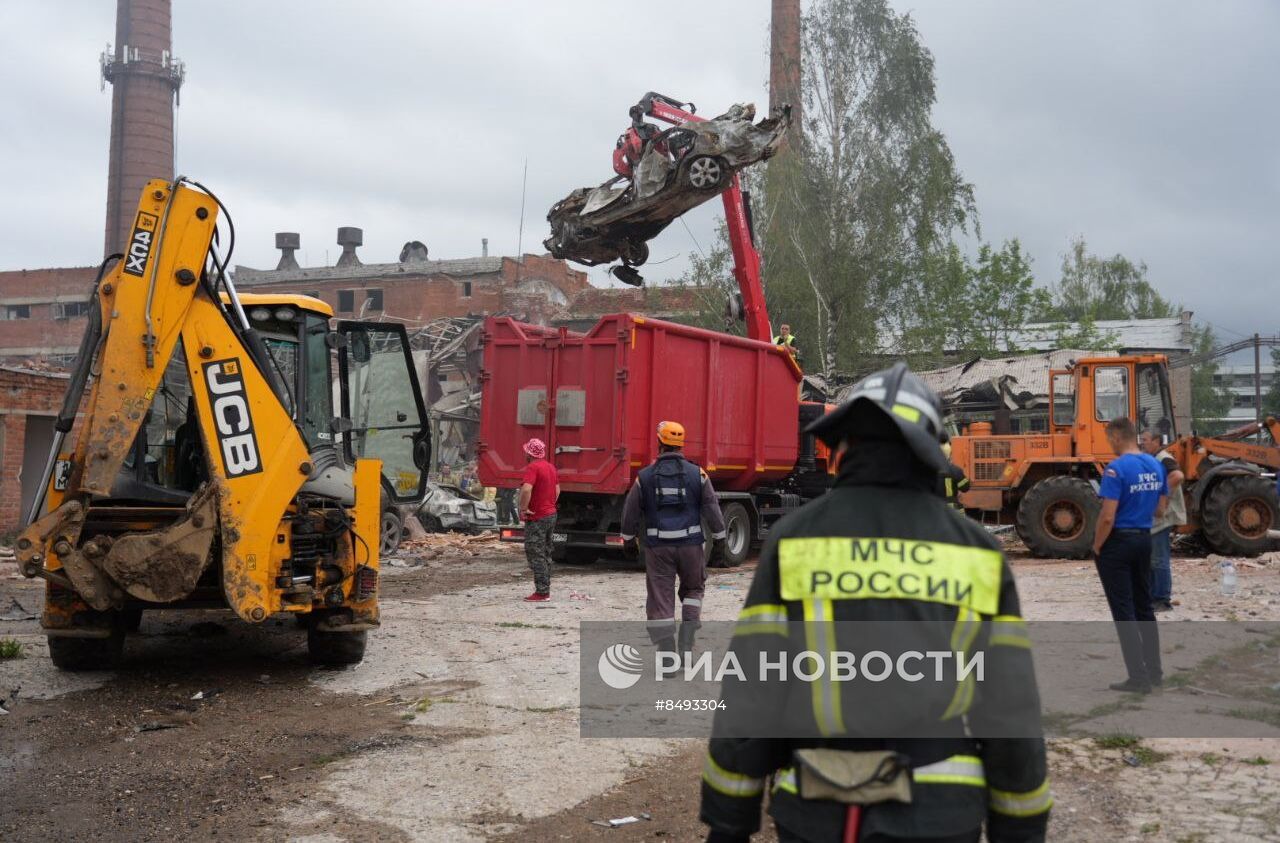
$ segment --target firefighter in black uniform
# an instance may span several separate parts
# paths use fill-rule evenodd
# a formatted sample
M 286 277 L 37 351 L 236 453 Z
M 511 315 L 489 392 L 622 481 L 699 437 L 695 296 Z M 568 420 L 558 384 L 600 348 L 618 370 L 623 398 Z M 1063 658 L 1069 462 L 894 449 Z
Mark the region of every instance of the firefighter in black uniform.
M 759 830 L 763 793 L 771 791 L 770 808 L 781 841 L 979 841 L 984 826 L 992 843 L 1044 841 L 1051 803 L 1030 644 L 1011 572 L 996 544 L 981 526 L 955 513 L 936 493 L 938 476 L 949 466 L 942 450 L 941 407 L 936 395 L 901 363 L 858 383 L 849 401 L 809 427 L 809 431 L 843 453 L 838 479 L 828 493 L 784 518 L 772 529 L 734 634 L 735 650 L 741 641 L 793 650 L 820 647 L 855 652 L 868 645 L 847 624 L 816 621 L 894 621 L 892 634 L 947 630 L 952 648 L 984 651 L 986 676 L 980 689 L 971 679 L 917 685 L 895 705 L 879 707 L 875 726 L 869 699 L 824 679 L 741 689 L 726 680 L 720 691 L 726 708 L 716 713 L 716 735 L 735 709 L 751 723 L 785 722 L 789 737 L 722 736 L 710 739 L 702 777 L 701 820 L 711 828 L 707 843 L 739 843 Z M 1003 724 L 1022 723 L 1019 734 L 1001 738 Z M 938 580 L 926 596 L 920 585 L 927 577 Z M 995 680 L 1001 692 L 983 693 Z
M 951 508 L 964 514 L 964 506 L 959 500 L 959 494 L 967 491 L 970 487 L 970 481 L 962 468 L 951 461 L 952 450 L 949 438 L 942 443 L 942 450 L 947 460 L 947 467 L 940 473 L 939 492 Z

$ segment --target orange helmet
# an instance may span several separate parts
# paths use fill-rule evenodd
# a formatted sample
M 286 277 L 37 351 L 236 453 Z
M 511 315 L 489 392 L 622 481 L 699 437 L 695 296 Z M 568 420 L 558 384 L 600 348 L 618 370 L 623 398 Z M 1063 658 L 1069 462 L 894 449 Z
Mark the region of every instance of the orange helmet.
M 685 443 L 685 428 L 680 423 L 672 421 L 661 421 L 657 427 L 657 433 L 660 443 L 674 447 L 683 448 Z

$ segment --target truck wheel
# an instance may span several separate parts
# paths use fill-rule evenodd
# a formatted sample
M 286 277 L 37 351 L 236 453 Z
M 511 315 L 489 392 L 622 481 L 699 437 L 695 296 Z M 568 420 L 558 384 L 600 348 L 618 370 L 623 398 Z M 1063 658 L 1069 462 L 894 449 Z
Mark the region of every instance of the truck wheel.
M 1058 475 L 1040 481 L 1032 487 L 1022 499 L 1017 512 L 1017 531 L 1034 555 L 1043 558 L 1085 558 L 1090 554 L 1095 527 L 1100 507 L 1091 485 L 1082 478 Z
M 552 559 L 554 563 L 580 566 L 593 564 L 599 557 L 599 552 L 591 548 L 567 547 L 562 550 L 552 554 Z
M 403 538 L 404 528 L 403 520 L 398 510 L 392 506 L 383 510 L 380 522 L 380 556 L 390 555 L 397 550 Z
M 731 502 L 725 505 L 722 510 L 726 526 L 726 546 L 724 559 L 719 563 L 719 567 L 736 567 L 746 561 L 752 545 L 752 529 L 750 515 L 743 503 Z
M 122 660 L 126 633 L 123 621 L 117 613 L 111 613 L 109 637 L 103 638 L 80 638 L 51 635 L 47 637 L 52 663 L 60 670 L 72 672 L 96 670 L 109 670 L 118 667 Z
M 1202 505 L 1201 519 L 1202 529 L 1212 549 L 1219 554 L 1231 556 L 1255 556 L 1271 549 L 1273 544 L 1266 533 L 1280 523 L 1280 512 L 1274 485 L 1265 478 L 1254 475 L 1236 475 L 1223 478 L 1209 491 Z
M 366 647 L 367 631 L 343 632 L 322 631 L 313 624 L 308 629 L 308 652 L 311 663 L 326 666 L 340 666 L 356 664 L 362 661 Z

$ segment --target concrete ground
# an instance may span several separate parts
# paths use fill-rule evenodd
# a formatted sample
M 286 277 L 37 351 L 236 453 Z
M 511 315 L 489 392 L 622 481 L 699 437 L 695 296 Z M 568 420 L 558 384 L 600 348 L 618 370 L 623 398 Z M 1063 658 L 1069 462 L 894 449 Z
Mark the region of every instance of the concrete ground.
M 580 740 L 577 719 L 577 625 L 580 620 L 636 619 L 644 601 L 643 577 L 622 564 L 558 569 L 553 603 L 524 604 L 531 583 L 517 549 L 489 544 L 415 553 L 417 566 L 387 568 L 383 586 L 383 628 L 372 635 L 365 662 L 347 670 L 323 671 L 306 666 L 304 636 L 287 621 L 250 628 L 223 613 L 156 613 L 129 642 L 125 667 L 113 673 L 67 675 L 53 670 L 35 620 L 42 588 L 0 570 L 0 637 L 20 641 L 24 657 L 0 662 L 0 791 L 0 839 L 160 840 L 174 837 L 312 841 L 699 840 L 705 832 L 696 820 L 701 744 L 691 740 Z M 1049 745 L 1056 805 L 1050 840 L 1280 841 L 1280 739 L 1110 741 L 1056 738 Z M 1280 561 L 1241 566 L 1239 594 L 1229 599 L 1218 594 L 1216 566 L 1205 560 L 1175 561 L 1177 608 L 1161 622 L 1211 618 L 1280 620 Z M 1017 558 L 1014 564 L 1026 618 L 1034 620 L 1107 619 L 1095 574 L 1086 563 Z M 708 619 L 735 618 L 753 571 L 749 568 L 712 573 L 705 604 Z M 590 821 L 645 813 L 650 819 L 607 830 Z

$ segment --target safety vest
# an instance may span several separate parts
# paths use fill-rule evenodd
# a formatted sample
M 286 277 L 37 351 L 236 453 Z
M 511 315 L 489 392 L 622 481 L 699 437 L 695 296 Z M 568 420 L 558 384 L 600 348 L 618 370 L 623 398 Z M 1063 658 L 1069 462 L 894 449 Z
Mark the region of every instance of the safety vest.
M 649 547 L 700 545 L 703 541 L 701 521 L 702 473 L 696 464 L 687 461 L 680 453 L 667 453 L 658 457 L 654 463 L 639 472 L 638 478 L 645 521 L 644 543 Z
M 779 335 L 773 338 L 773 344 L 788 347 L 794 346 L 795 336 L 791 335 L 785 338 L 785 339 Z

